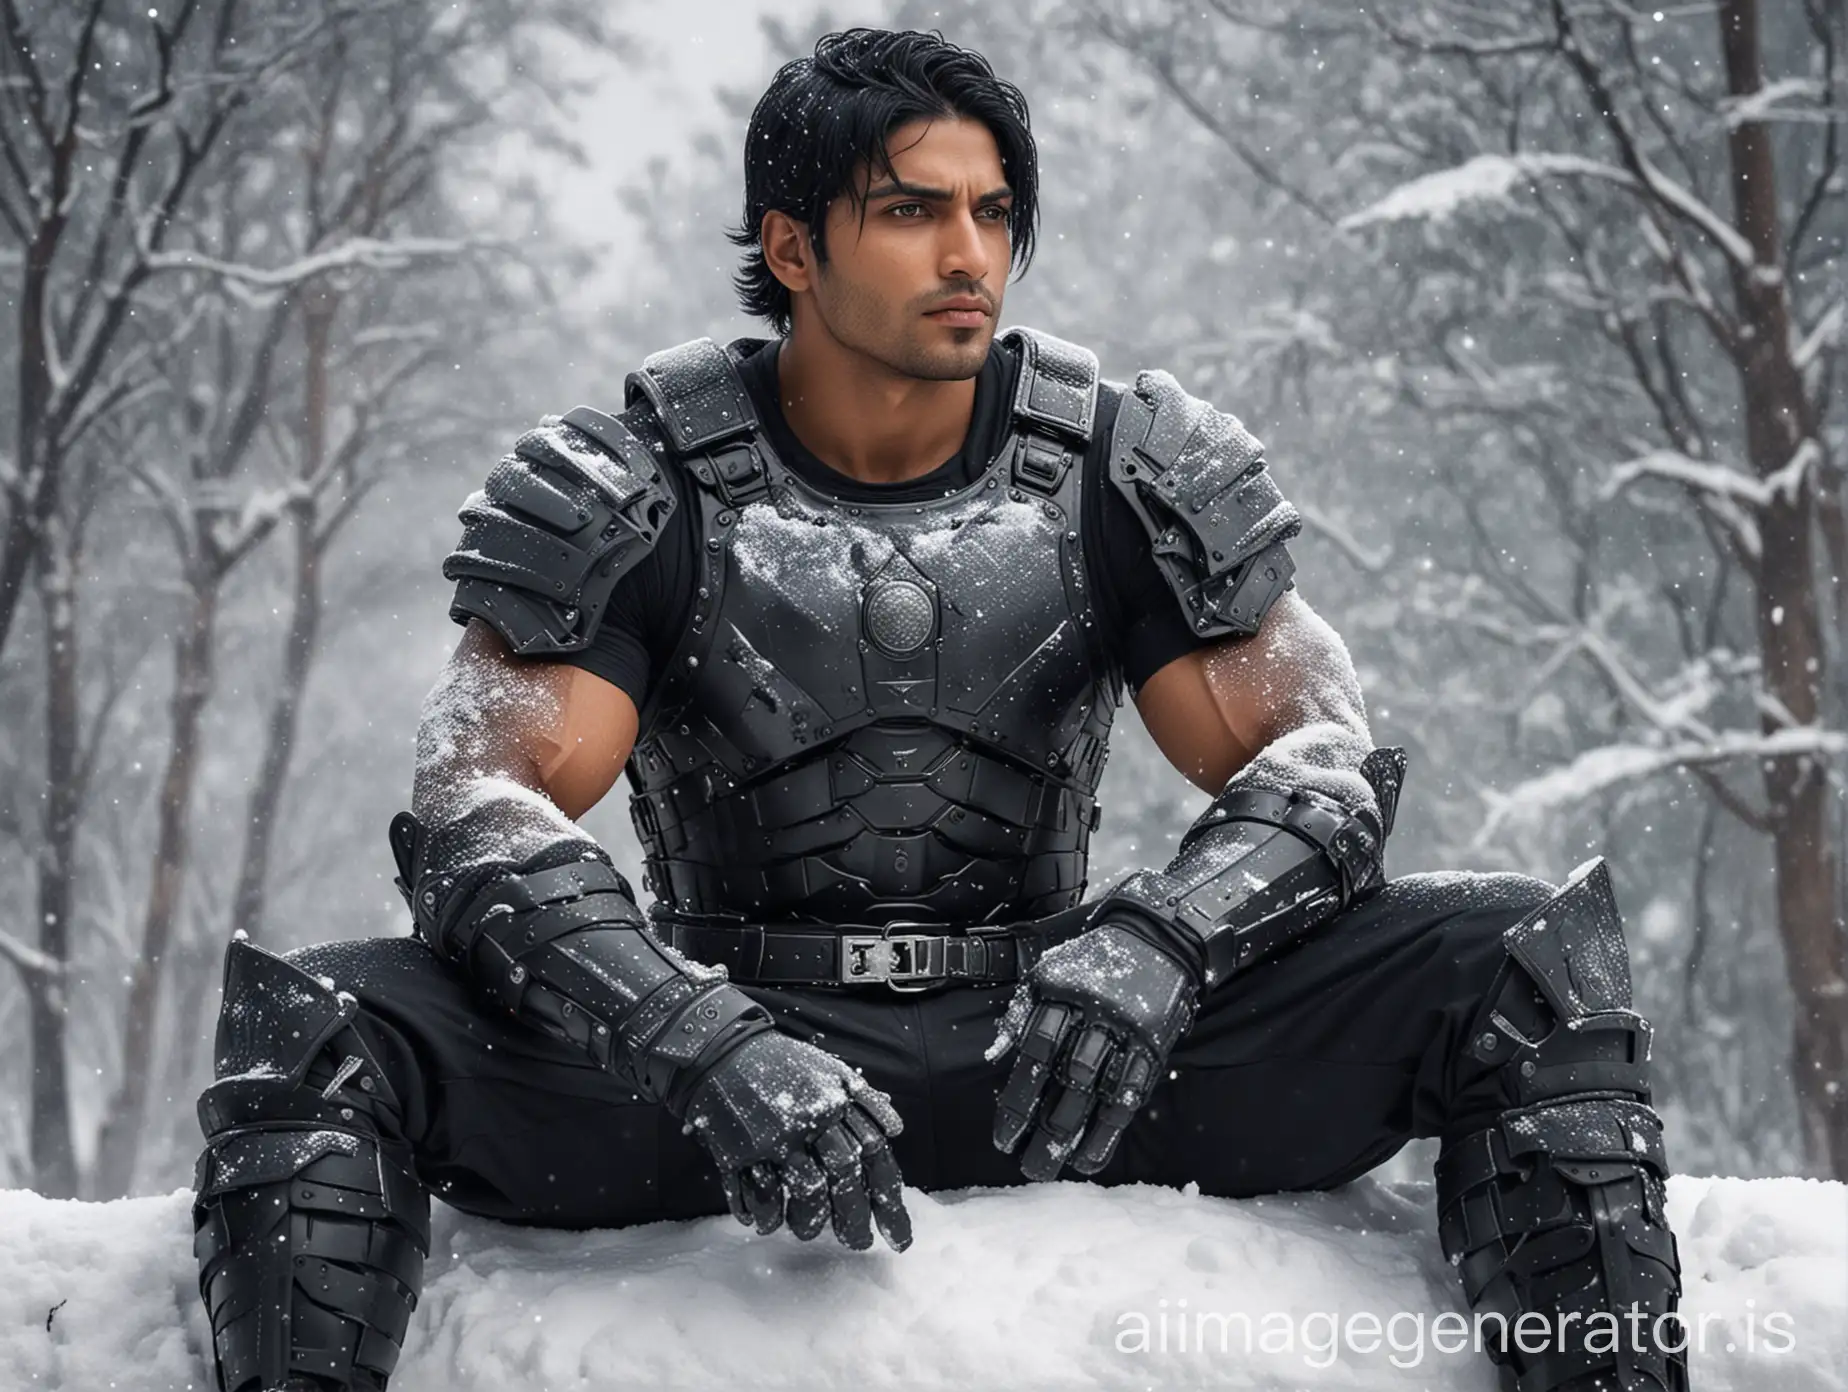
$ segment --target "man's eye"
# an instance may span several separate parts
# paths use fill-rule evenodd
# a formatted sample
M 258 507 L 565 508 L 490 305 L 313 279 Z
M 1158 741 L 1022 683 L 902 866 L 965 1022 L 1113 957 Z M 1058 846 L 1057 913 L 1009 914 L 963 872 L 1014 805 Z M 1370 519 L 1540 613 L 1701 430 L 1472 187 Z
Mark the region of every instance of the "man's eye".
M 999 214 L 991 220 L 998 222 L 1007 222 L 1011 217 L 1011 208 L 998 205 L 990 205 L 982 211 Z
M 894 214 L 900 213 L 907 209 L 912 209 L 922 211 L 924 206 L 916 201 L 894 205 L 887 211 Z

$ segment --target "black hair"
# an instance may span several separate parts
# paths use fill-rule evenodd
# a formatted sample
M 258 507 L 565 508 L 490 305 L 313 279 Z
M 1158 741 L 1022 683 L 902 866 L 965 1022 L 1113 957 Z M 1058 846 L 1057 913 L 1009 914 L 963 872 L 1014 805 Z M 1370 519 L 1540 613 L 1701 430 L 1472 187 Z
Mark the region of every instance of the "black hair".
M 746 253 L 733 282 L 743 309 L 785 335 L 790 330 L 791 296 L 765 264 L 760 229 L 765 212 L 778 209 L 808 226 L 817 259 L 825 265 L 824 221 L 829 207 L 842 194 L 858 201 L 854 173 L 860 166 L 895 177 L 886 143 L 894 129 L 919 119 L 962 117 L 981 121 L 993 135 L 1014 201 L 1009 221 L 1012 261 L 1023 272 L 1032 257 L 1037 227 L 1037 156 L 1025 97 L 1017 87 L 996 76 L 985 56 L 945 41 L 940 33 L 855 28 L 822 36 L 810 57 L 790 61 L 778 71 L 752 113 L 745 144 L 744 221 L 726 235 Z

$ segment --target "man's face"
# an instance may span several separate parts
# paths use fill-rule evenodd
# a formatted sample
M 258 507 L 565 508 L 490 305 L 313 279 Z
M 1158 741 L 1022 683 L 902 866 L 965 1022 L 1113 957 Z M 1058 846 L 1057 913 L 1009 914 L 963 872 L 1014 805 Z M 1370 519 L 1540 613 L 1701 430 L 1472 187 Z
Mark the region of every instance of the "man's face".
M 879 171 L 859 173 L 865 212 L 849 197 L 836 198 L 825 217 L 827 262 L 815 268 L 810 303 L 821 324 L 837 341 L 903 375 L 926 380 L 963 380 L 978 373 L 986 357 L 1001 307 L 1011 258 L 1010 221 L 1012 202 L 994 137 L 980 121 L 949 117 L 897 127 L 887 142 L 896 181 Z

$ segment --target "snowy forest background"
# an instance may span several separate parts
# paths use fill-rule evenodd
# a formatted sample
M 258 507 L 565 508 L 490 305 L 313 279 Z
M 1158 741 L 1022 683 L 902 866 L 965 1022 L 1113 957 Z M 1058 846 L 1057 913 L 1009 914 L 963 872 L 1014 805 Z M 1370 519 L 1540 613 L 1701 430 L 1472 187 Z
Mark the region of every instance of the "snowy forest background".
M 610 408 L 643 353 L 701 334 L 758 333 L 729 298 L 743 123 L 770 70 L 845 20 L 934 29 L 983 52 L 1030 97 L 1045 175 L 1043 249 L 1003 316 L 1093 345 L 1114 379 L 1157 365 L 1247 421 L 1305 518 L 1298 588 L 1344 634 L 1363 676 L 1375 738 L 1412 758 L 1390 870 L 1519 868 L 1557 881 L 1593 853 L 1609 857 L 1624 909 L 1677 1172 L 1848 1177 L 1848 867 L 1843 794 L 1848 748 L 1844 207 L 1845 13 L 1840 0 L 1731 0 L 1636 10 L 1618 0 L 1037 0 L 774 5 L 758 70 L 711 106 L 646 111 L 657 157 L 590 231 L 559 211 L 624 127 L 587 118 L 596 91 L 640 79 L 679 38 L 638 0 L 0 0 L 0 1158 L 0 1184 L 99 1198 L 182 1186 L 200 1143 L 191 1103 L 208 1078 L 222 945 L 235 926 L 270 946 L 407 931 L 384 830 L 408 796 L 417 710 L 456 638 L 438 565 L 459 534 L 454 511 L 523 427 L 580 402 Z M 1105 779 L 1092 889 L 1167 854 L 1205 799 L 1165 765 L 1127 707 Z M 632 874 L 640 865 L 621 787 L 585 820 Z

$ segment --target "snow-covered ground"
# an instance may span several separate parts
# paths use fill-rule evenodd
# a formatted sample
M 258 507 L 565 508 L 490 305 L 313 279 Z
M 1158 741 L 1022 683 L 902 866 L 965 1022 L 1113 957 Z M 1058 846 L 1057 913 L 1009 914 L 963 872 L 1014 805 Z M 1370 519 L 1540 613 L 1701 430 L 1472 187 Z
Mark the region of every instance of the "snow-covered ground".
M 1146 1186 L 1106 1191 L 1078 1183 L 909 1197 L 917 1240 L 904 1255 L 754 1235 L 727 1218 L 580 1234 L 514 1229 L 438 1208 L 430 1276 L 393 1392 L 564 1392 L 568 1389 L 795 1387 L 1161 1388 L 1205 1384 L 1267 1389 L 1426 1389 L 1431 1392 L 1493 1392 L 1488 1362 L 1462 1343 L 1461 1300 L 1437 1247 L 1429 1182 L 1386 1183 L 1370 1176 L 1333 1193 L 1228 1201 Z M 160 1392 L 211 1387 L 190 1248 L 189 1193 L 90 1205 L 0 1191 L 0 1389 Z M 1740 1180 L 1675 1176 L 1669 1211 L 1681 1243 L 1696 1392 L 1816 1392 L 1848 1388 L 1848 1185 L 1794 1179 Z

